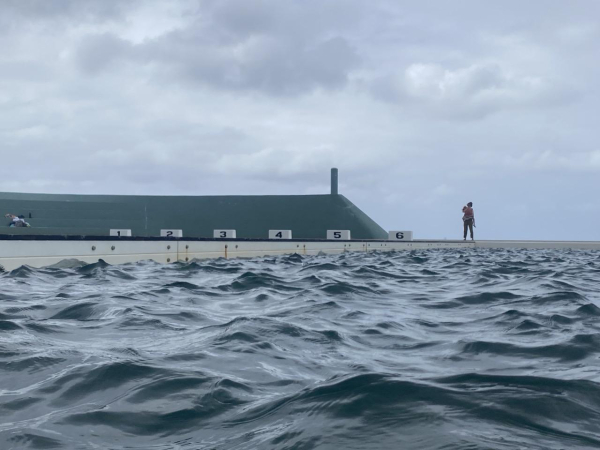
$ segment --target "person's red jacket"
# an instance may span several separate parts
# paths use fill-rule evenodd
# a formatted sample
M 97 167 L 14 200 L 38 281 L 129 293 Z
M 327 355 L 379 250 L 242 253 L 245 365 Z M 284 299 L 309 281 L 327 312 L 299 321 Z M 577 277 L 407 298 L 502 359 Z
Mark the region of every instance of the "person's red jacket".
M 463 220 L 474 219 L 474 212 L 473 208 L 466 206 L 464 206 L 462 210 L 464 214 L 463 219 Z

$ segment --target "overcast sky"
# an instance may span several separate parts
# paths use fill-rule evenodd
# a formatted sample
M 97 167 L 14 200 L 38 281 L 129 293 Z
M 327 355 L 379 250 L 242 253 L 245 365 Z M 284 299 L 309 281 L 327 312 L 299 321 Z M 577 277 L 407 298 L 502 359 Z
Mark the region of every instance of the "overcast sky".
M 2 0 L 0 17 L 0 149 L 2 153 L 0 191 L 103 194 L 208 195 L 241 194 L 316 194 L 329 192 L 329 169 L 340 168 L 340 191 L 386 229 L 414 230 L 415 238 L 456 238 L 462 234 L 461 208 L 467 201 L 474 201 L 479 239 L 571 239 L 600 240 L 600 90 L 600 1 L 590 0 L 465 1 L 331 0 L 166 0 Z

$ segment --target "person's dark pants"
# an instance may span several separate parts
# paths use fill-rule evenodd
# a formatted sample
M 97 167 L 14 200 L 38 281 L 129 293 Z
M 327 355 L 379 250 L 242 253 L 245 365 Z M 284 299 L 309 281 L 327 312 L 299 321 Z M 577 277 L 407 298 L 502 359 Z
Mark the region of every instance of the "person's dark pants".
M 467 231 L 470 230 L 470 235 L 472 240 L 473 238 L 473 224 L 474 220 L 472 219 L 468 219 L 463 221 L 464 223 L 464 239 L 466 239 L 467 235 Z

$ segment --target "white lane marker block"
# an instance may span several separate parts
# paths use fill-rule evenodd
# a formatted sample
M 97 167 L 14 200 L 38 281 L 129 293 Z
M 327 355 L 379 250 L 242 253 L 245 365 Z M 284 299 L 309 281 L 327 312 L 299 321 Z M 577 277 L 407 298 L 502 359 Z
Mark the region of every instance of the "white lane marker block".
M 161 229 L 160 232 L 160 236 L 163 237 L 183 237 L 183 235 L 182 230 L 174 229 Z
M 351 239 L 351 235 L 350 230 L 327 230 L 327 239 L 330 240 L 349 240 Z
M 236 238 L 236 230 L 233 230 L 229 229 L 227 230 L 214 230 L 213 233 L 213 238 L 221 239 L 224 238 Z
M 269 230 L 269 239 L 292 239 L 292 230 Z
M 413 232 L 411 231 L 389 231 L 389 235 L 388 240 L 399 241 L 412 241 L 413 239 Z
M 125 236 L 132 236 L 131 230 L 129 229 L 110 229 L 110 231 L 109 235 L 112 236 L 120 237 Z

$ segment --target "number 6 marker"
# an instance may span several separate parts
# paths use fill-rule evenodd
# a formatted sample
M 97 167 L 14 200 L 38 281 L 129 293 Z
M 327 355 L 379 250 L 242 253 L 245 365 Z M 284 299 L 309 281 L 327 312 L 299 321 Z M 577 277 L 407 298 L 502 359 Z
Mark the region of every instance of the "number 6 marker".
M 411 241 L 413 240 L 412 235 L 412 231 L 390 231 L 388 236 L 388 240 L 403 241 Z

